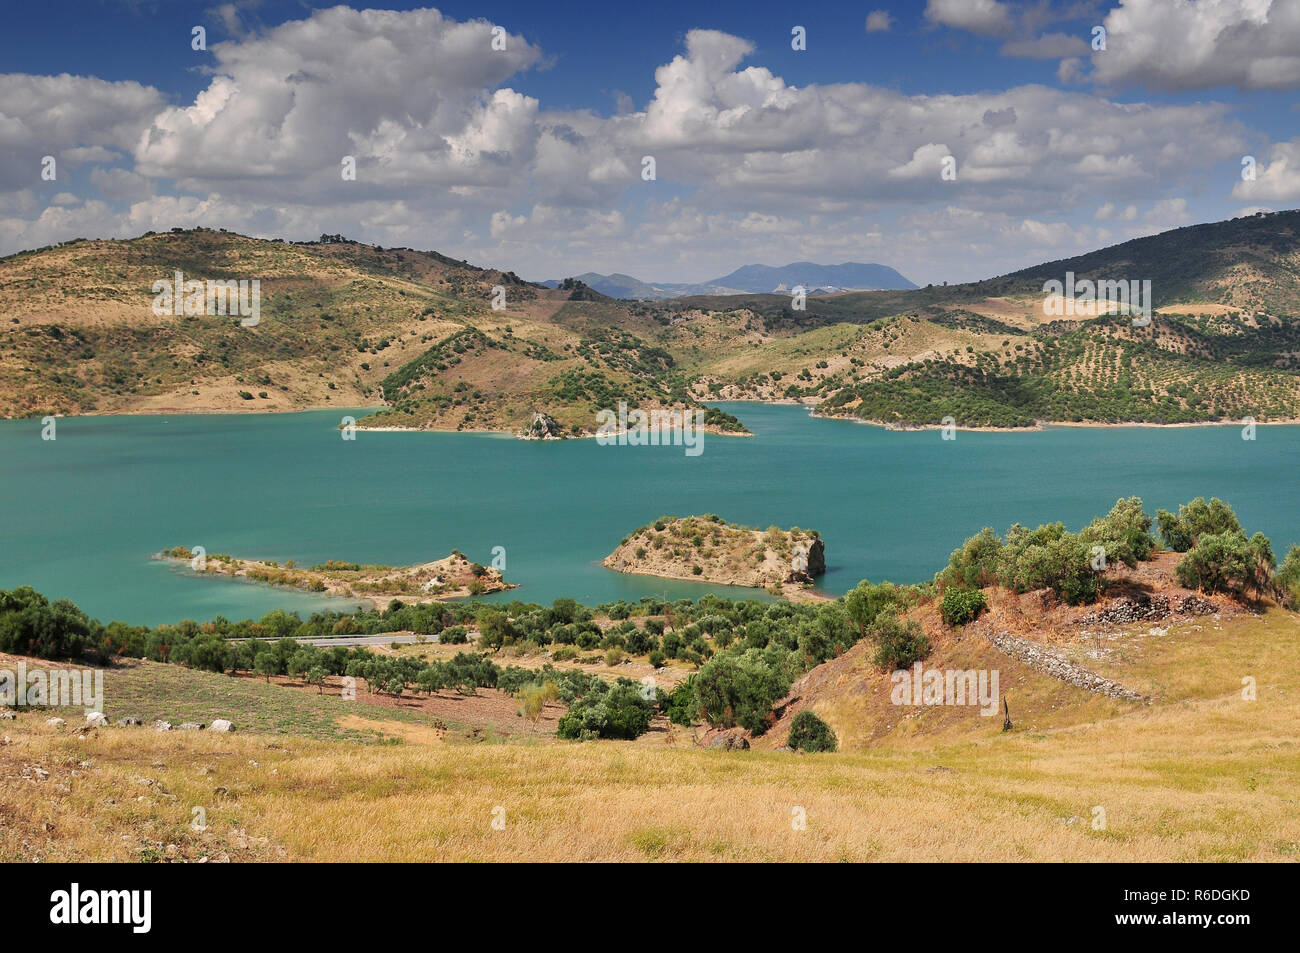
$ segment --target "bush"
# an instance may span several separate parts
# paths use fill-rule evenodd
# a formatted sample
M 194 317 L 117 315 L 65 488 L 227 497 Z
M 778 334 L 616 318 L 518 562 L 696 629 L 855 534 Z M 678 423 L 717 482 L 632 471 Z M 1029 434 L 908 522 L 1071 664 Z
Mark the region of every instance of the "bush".
M 766 650 L 748 650 L 741 655 L 729 654 L 720 655 L 702 667 L 694 682 L 701 716 L 713 726 L 727 728 L 739 725 L 757 736 L 769 728 L 772 705 L 787 693 L 792 682 L 793 656 L 786 650 L 774 647 Z
M 1293 545 L 1290 549 L 1277 571 L 1275 578 L 1276 585 L 1284 601 L 1290 608 L 1295 609 L 1300 606 L 1300 546 Z
M 931 646 L 929 638 L 923 634 L 919 624 L 913 621 L 901 622 L 894 613 L 886 611 L 880 614 L 870 628 L 869 635 L 878 647 L 873 657 L 874 664 L 886 670 L 895 670 L 909 667 L 929 654 Z
M 1187 552 L 1193 548 L 1202 535 L 1220 535 L 1225 533 L 1242 532 L 1242 528 L 1232 508 L 1215 497 L 1207 503 L 1203 497 L 1199 497 L 1186 504 L 1180 505 L 1177 515 L 1164 510 L 1157 510 L 1157 520 L 1161 537 L 1166 547 L 1177 552 Z
M 833 752 L 837 750 L 837 743 L 834 733 L 827 724 L 810 710 L 806 709 L 797 714 L 793 720 L 787 744 L 790 748 L 810 752 Z
M 986 596 L 980 589 L 961 589 L 950 586 L 945 592 L 940 605 L 940 615 L 948 626 L 960 626 L 974 620 L 987 606 Z
M 560 720 L 557 733 L 561 738 L 583 740 L 599 738 L 633 740 L 648 729 L 654 710 L 653 702 L 643 696 L 641 685 L 626 678 L 620 678 L 617 683 L 606 691 L 601 691 L 599 684 L 575 703 Z
M 439 642 L 445 644 L 464 644 L 468 642 L 468 633 L 464 626 L 456 625 L 444 629 L 439 635 Z
M 1239 597 L 1249 592 L 1261 594 L 1270 588 L 1275 560 L 1269 540 L 1258 532 L 1249 540 L 1241 530 L 1231 532 L 1199 535 L 1196 544 L 1175 567 L 1175 576 L 1180 585 L 1209 592 L 1217 592 Z

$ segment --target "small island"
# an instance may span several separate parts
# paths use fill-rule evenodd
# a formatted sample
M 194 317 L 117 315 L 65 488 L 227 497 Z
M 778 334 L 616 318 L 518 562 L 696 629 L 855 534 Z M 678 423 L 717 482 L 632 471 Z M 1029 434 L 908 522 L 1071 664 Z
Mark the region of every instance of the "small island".
M 396 598 L 411 604 L 474 596 L 515 588 L 515 584 L 507 583 L 499 570 L 473 562 L 456 550 L 443 559 L 405 567 L 359 564 L 332 560 L 306 568 L 297 567 L 292 560 L 283 564 L 235 557 L 224 554 L 205 554 L 182 546 L 163 551 L 158 558 L 187 564 L 198 573 L 222 575 L 244 580 L 337 596 L 364 598 L 380 609 Z
M 789 596 L 813 584 L 814 577 L 825 572 L 824 543 L 817 531 L 794 528 L 786 530 L 773 526 L 766 530 L 729 523 L 714 514 L 681 518 L 665 516 L 632 532 L 603 562 L 605 567 L 621 572 L 755 588 Z

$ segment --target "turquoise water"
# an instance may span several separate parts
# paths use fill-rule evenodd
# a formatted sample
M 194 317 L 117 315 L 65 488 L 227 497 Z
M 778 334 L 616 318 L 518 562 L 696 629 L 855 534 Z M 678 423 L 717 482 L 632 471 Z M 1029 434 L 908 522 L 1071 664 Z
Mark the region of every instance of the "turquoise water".
M 1079 429 L 1056 428 L 1034 433 L 962 433 L 944 442 L 937 431 L 897 433 L 849 422 L 812 419 L 803 408 L 740 403 L 719 405 L 743 419 L 755 438 L 706 437 L 702 455 L 688 458 L 681 447 L 602 447 L 592 440 L 529 443 L 492 435 L 358 432 L 356 441 L 343 441 L 337 428 L 342 411 L 293 414 L 67 418 L 59 421 L 57 441 L 42 441 L 40 421 L 0 421 L 0 589 L 28 583 L 52 597 L 68 597 L 99 618 L 153 624 L 187 618 L 258 616 L 274 608 L 302 611 L 356 604 L 224 580 L 196 579 L 149 556 L 175 544 L 304 565 L 332 559 L 400 565 L 440 558 L 454 548 L 488 564 L 496 546 L 506 547 L 506 577 L 523 585 L 507 597 L 547 602 L 564 594 L 589 603 L 645 596 L 753 595 L 747 590 L 623 575 L 602 568 L 598 562 L 631 530 L 664 514 L 715 513 L 733 522 L 817 528 L 826 540 L 828 569 L 821 586 L 838 595 L 864 578 L 913 582 L 930 577 L 963 539 L 983 527 L 1060 520 L 1075 529 L 1125 495 L 1141 495 L 1151 513 L 1199 495 L 1218 495 L 1234 504 L 1247 531 L 1264 530 L 1280 555 L 1300 537 L 1300 427 L 1259 427 L 1256 441 L 1242 441 L 1240 427 Z

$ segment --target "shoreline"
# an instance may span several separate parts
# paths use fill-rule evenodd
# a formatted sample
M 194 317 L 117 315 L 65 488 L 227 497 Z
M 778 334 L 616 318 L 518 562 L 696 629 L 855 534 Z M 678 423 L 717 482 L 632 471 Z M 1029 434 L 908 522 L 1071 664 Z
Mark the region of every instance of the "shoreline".
M 348 411 L 379 411 L 387 408 L 383 405 L 373 405 L 361 408 L 332 407 L 327 405 L 281 410 L 230 410 L 210 408 L 179 410 L 118 410 L 67 415 L 49 414 L 0 417 L 0 421 L 11 422 L 26 421 L 39 422 L 47 415 L 59 420 L 122 417 L 251 416 L 280 416 L 338 410 L 346 417 Z M 969 426 L 955 425 L 956 431 L 978 433 L 1033 433 L 1055 428 L 1079 428 L 1083 429 L 1237 427 L 1247 426 L 1243 419 L 1161 423 L 1145 421 L 1102 422 L 1090 421 L 1057 421 L 1041 419 L 1027 427 Z M 710 404 L 752 404 L 777 407 L 806 407 L 812 419 L 845 421 L 902 433 L 942 430 L 942 424 L 903 425 L 893 422 L 860 418 L 848 415 L 822 414 L 817 412 L 818 403 L 790 400 L 732 399 L 707 399 Z M 541 442 L 557 442 L 598 437 L 594 432 L 558 438 L 521 437 L 517 431 L 485 428 L 425 428 L 392 426 L 366 427 L 357 425 L 356 431 L 402 433 L 478 434 Z M 1277 420 L 1255 420 L 1255 427 L 1300 426 L 1300 417 Z M 724 437 L 754 437 L 752 430 L 742 433 L 702 427 L 701 432 Z

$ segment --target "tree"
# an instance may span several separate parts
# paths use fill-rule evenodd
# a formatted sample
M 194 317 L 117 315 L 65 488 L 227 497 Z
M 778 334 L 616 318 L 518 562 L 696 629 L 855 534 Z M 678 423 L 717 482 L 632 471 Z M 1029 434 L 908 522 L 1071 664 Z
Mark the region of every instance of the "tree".
M 488 609 L 481 613 L 478 618 L 481 644 L 496 651 L 506 644 L 510 644 L 515 638 L 515 631 L 508 617 L 503 613 L 494 609 Z
M 323 695 L 323 687 L 326 674 L 324 668 L 319 665 L 314 665 L 306 672 L 305 679 L 308 684 L 313 684 L 318 686 L 318 693 Z
M 1217 592 L 1239 597 L 1249 592 L 1258 595 L 1268 591 L 1272 583 L 1272 571 L 1276 561 L 1269 541 L 1261 532 L 1248 539 L 1242 531 L 1236 531 L 1200 535 L 1195 546 L 1185 555 L 1175 568 L 1176 579 L 1183 586 L 1209 592 Z
M 874 585 L 868 580 L 863 580 L 845 595 L 844 602 L 849 617 L 857 627 L 860 635 L 865 635 L 868 626 L 872 624 L 880 612 L 895 606 L 899 600 L 899 590 L 893 583 L 885 582 Z
M 271 651 L 265 651 L 257 655 L 254 670 L 257 674 L 263 674 L 268 684 L 271 674 L 279 674 L 279 664 Z
M 1300 605 L 1300 545 L 1293 545 L 1288 551 L 1275 576 L 1275 582 L 1285 602 L 1293 609 Z
M 904 623 L 892 611 L 881 612 L 870 629 L 868 634 L 878 648 L 873 657 L 873 663 L 885 670 L 893 670 L 910 667 L 913 663 L 924 658 L 929 654 L 931 646 L 929 638 L 924 635 L 918 623 L 910 620 Z
M 1168 548 L 1177 552 L 1187 552 L 1195 546 L 1202 535 L 1217 535 L 1242 531 L 1242 527 L 1230 506 L 1217 498 L 1213 498 L 1207 503 L 1203 497 L 1199 497 L 1181 506 L 1177 515 L 1164 510 L 1157 510 L 1157 520 L 1161 537 Z
M 945 591 L 940 603 L 940 614 L 946 624 L 950 626 L 963 625 L 975 619 L 987 607 L 987 600 L 982 590 L 948 587 Z
M 727 728 L 739 725 L 754 734 L 761 734 L 767 730 L 772 707 L 789 689 L 792 679 L 790 665 L 782 664 L 788 660 L 789 651 L 773 647 L 765 650 L 750 649 L 739 655 L 729 653 L 717 656 L 701 668 L 694 683 L 701 716 L 713 726 Z

